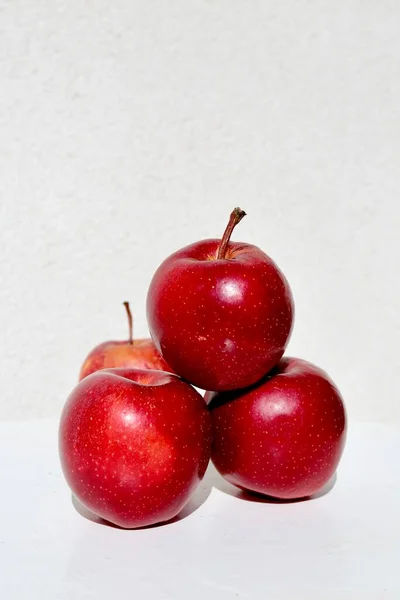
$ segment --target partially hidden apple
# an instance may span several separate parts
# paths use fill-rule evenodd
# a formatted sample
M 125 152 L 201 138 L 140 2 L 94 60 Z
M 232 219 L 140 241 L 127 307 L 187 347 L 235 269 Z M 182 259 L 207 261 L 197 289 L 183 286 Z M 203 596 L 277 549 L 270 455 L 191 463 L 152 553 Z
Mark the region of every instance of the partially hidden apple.
M 256 382 L 278 363 L 284 352 L 292 330 L 294 310 L 292 295 L 287 280 L 272 259 L 256 246 L 244 243 L 230 242 L 232 231 L 246 213 L 237 207 L 232 213 L 222 239 L 207 239 L 188 246 L 172 254 L 160 266 L 154 275 L 149 288 L 147 299 L 147 314 L 150 332 L 157 348 L 176 373 L 199 388 L 220 391 L 246 387 Z
M 171 368 L 162 357 L 156 348 L 151 338 L 133 339 L 133 320 L 128 301 L 124 303 L 128 318 L 129 330 L 129 336 L 128 340 L 120 341 L 109 341 L 101 343 L 90 351 L 83 364 L 80 371 L 79 380 L 98 370 L 106 368 L 115 368 L 119 367 L 128 368 L 149 369 L 173 372 Z
M 296 499 L 310 496 L 321 490 L 333 475 L 341 457 L 346 437 L 346 414 L 343 400 L 337 388 L 325 372 L 308 362 L 294 358 L 284 358 L 273 371 L 255 385 L 247 389 L 223 393 L 207 393 L 205 398 L 209 405 L 213 431 L 212 460 L 219 473 L 233 484 L 241 488 L 281 499 Z
M 211 428 L 209 412 L 201 395 L 176 375 L 159 371 L 131 369 L 104 369 L 84 378 L 71 393 L 63 409 L 59 429 L 59 452 L 64 475 L 73 493 L 84 506 L 100 517 L 123 528 L 137 528 L 167 521 L 176 516 L 187 502 L 204 474 L 209 460 L 211 440 Z

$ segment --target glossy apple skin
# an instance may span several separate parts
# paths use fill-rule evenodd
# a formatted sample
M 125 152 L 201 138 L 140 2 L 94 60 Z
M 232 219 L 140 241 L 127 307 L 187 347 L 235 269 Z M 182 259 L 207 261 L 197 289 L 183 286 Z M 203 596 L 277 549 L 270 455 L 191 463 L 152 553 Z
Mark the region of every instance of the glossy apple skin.
M 144 339 L 135 339 L 132 343 L 129 341 L 107 341 L 93 348 L 86 358 L 82 366 L 79 376 L 79 380 L 98 370 L 106 368 L 131 368 L 157 370 L 173 372 L 171 368 L 161 356 L 150 338 Z
M 297 499 L 315 494 L 328 482 L 334 473 L 341 457 L 346 437 L 346 414 L 343 400 L 338 390 L 324 371 L 303 360 L 292 358 L 284 358 L 270 375 L 249 389 L 225 393 L 206 393 L 211 414 L 213 433 L 212 460 L 218 471 L 231 483 L 243 489 L 282 499 Z
M 162 263 L 154 275 L 148 291 L 147 304 L 147 315 L 151 336 L 160 352 L 176 373 L 199 388 L 220 391 L 246 387 L 256 382 L 278 363 L 284 352 L 292 330 L 294 313 L 293 299 L 287 280 L 272 260 L 257 247 L 248 244 L 229 242 L 227 259 L 216 259 L 220 240 L 212 239 L 198 242 L 175 252 Z
M 210 415 L 203 399 L 192 387 L 173 374 L 135 369 L 110 369 L 97 372 L 83 379 L 72 392 L 63 409 L 59 429 L 59 454 L 64 475 L 72 491 L 82 504 L 98 516 L 121 527 L 136 528 L 167 521 L 177 515 L 189 499 L 205 472 L 210 457 L 211 433 Z

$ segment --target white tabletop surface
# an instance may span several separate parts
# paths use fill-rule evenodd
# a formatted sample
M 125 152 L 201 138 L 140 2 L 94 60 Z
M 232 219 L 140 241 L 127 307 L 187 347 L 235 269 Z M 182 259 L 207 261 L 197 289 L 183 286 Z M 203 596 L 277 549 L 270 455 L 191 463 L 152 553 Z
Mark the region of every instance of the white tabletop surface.
M 241 497 L 240 491 L 221 480 L 211 466 L 195 496 L 180 518 L 171 524 L 140 530 L 122 530 L 94 522 L 83 516 L 73 504 L 59 466 L 57 450 L 57 421 L 38 421 L 26 423 L 0 423 L 1 524 L 0 529 L 0 598 L 10 600 L 74 600 L 87 599 L 146 600 L 249 599 L 322 600 L 339 599 L 400 599 L 400 427 L 359 423 L 350 427 L 347 446 L 334 486 L 324 495 L 312 500 L 287 504 L 263 502 Z

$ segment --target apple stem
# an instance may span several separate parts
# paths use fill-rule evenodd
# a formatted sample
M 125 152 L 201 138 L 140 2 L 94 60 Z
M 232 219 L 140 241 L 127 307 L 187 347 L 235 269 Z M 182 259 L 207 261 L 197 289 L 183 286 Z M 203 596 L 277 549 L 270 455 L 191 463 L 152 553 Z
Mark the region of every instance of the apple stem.
M 225 230 L 219 246 L 217 255 L 217 259 L 226 259 L 226 253 L 232 232 L 235 227 L 242 219 L 247 214 L 243 210 L 238 207 L 236 207 L 231 213 L 227 226 Z
M 129 336 L 128 340 L 130 344 L 133 344 L 133 319 L 132 314 L 130 308 L 129 302 L 123 302 L 124 307 L 125 307 L 128 319 L 129 332 Z

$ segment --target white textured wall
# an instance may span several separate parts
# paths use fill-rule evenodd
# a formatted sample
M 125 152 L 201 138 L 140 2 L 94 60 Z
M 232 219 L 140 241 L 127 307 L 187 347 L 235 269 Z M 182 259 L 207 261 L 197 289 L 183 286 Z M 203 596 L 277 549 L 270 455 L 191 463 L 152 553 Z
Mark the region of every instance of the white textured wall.
M 297 322 L 289 351 L 317 362 L 330 372 L 344 392 L 352 418 L 391 420 L 400 418 L 399 365 L 400 97 L 400 5 L 396 0 L 268 1 L 83 1 L 8 0 L 0 3 L 0 173 L 1 277 L 0 300 L 1 351 L 0 418 L 57 415 L 76 378 L 82 358 L 95 343 L 127 334 L 121 301 L 131 299 L 136 315 L 136 333 L 146 334 L 144 305 L 146 289 L 154 269 L 167 254 L 188 242 L 221 234 L 231 208 L 238 204 L 249 213 L 234 238 L 258 244 L 281 265 L 292 285 L 297 307 Z

